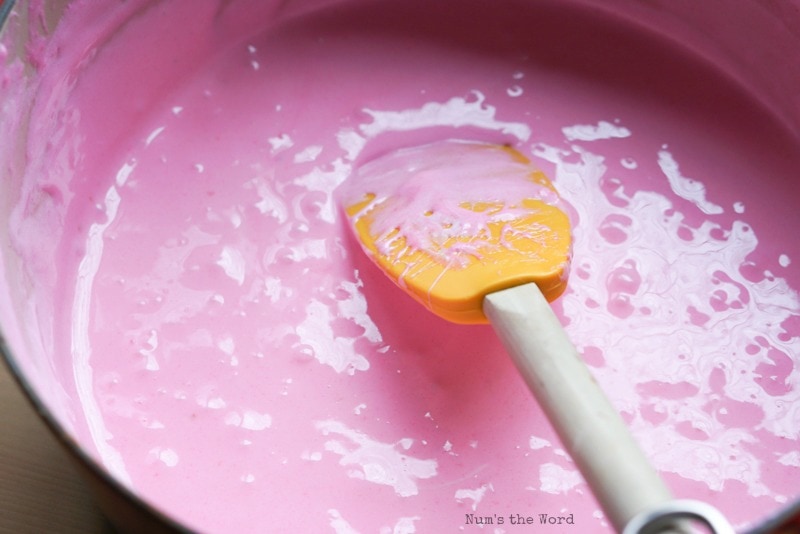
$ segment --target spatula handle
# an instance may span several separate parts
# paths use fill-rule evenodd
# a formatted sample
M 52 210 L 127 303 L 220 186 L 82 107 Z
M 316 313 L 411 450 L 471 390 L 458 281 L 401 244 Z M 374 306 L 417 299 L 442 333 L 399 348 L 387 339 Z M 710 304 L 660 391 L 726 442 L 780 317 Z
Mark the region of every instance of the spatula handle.
M 671 499 L 671 494 L 630 434 L 619 414 L 607 399 L 570 341 L 549 304 L 535 284 L 528 284 L 486 295 L 483 305 L 485 313 L 557 432 L 563 444 L 580 470 L 614 527 L 619 531 L 638 513 L 658 506 Z

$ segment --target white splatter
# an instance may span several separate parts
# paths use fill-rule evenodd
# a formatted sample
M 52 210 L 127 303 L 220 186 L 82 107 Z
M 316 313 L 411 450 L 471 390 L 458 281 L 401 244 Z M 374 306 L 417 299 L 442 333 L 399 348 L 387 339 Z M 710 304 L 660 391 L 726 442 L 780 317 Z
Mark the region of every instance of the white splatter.
M 156 330 L 151 330 L 147 343 L 147 347 L 139 350 L 140 354 L 145 357 L 145 369 L 149 371 L 158 371 L 160 368 L 159 364 L 155 356 L 155 352 L 158 347 L 158 335 Z
M 392 487 L 400 498 L 419 494 L 417 480 L 433 478 L 437 473 L 437 462 L 432 459 L 418 459 L 397 450 L 398 445 L 405 451 L 409 440 L 401 440 L 396 443 L 384 443 L 370 439 L 367 435 L 352 429 L 337 421 L 329 420 L 316 423 L 315 427 L 326 436 L 335 435 L 345 439 L 331 439 L 325 443 L 325 450 L 341 456 L 340 465 L 351 468 L 346 472 L 349 477 Z
M 257 431 L 263 430 L 272 426 L 272 417 L 267 413 L 261 413 L 250 410 L 246 410 L 243 415 L 241 424 L 241 428 Z
M 455 493 L 454 498 L 460 503 L 470 499 L 472 501 L 471 508 L 475 512 L 479 504 L 484 497 L 488 489 L 489 490 L 494 491 L 492 484 L 488 483 L 481 486 L 475 489 L 458 489 Z
M 226 336 L 217 343 L 217 347 L 221 350 L 228 355 L 232 355 L 235 350 L 235 342 L 233 338 L 229 336 Z
M 339 511 L 335 509 L 329 509 L 328 514 L 330 519 L 329 523 L 336 534 L 359 534 L 357 530 L 356 530 L 344 519 Z
M 660 150 L 658 156 L 658 164 L 666 176 L 674 193 L 680 197 L 693 203 L 705 214 L 720 214 L 724 211 L 722 207 L 707 200 L 706 199 L 706 189 L 703 183 L 684 176 L 680 172 L 679 165 L 670 152 L 664 150 Z
M 314 357 L 321 363 L 329 366 L 339 373 L 345 372 L 351 375 L 358 371 L 366 371 L 369 367 L 369 361 L 354 348 L 356 339 L 335 336 L 331 324 L 337 315 L 328 306 L 317 300 L 312 300 L 306 307 L 306 318 L 295 328 L 301 343 L 311 347 Z
M 286 222 L 289 214 L 287 205 L 272 189 L 268 182 L 267 176 L 260 176 L 251 180 L 250 185 L 255 187 L 257 195 L 259 199 L 255 204 L 260 213 L 274 217 L 281 224 Z
M 753 497 L 769 493 L 762 481 L 761 461 L 747 444 L 759 441 L 751 426 L 733 429 L 726 423 L 724 406 L 712 415 L 705 406 L 708 398 L 721 392 L 712 390 L 711 373 L 724 382 L 724 399 L 759 406 L 757 427 L 776 436 L 797 440 L 800 388 L 791 387 L 797 371 L 785 381 L 785 391 L 778 396 L 763 383 L 761 366 L 774 363 L 767 355 L 773 349 L 789 355 L 800 351 L 800 339 L 786 339 L 780 324 L 800 311 L 800 296 L 784 280 L 765 271 L 763 280 L 752 282 L 741 273 L 760 243 L 751 226 L 732 218 L 721 223 L 708 219 L 689 226 L 683 214 L 674 208 L 677 199 L 689 197 L 710 214 L 717 211 L 705 198 L 705 188 L 695 182 L 684 183 L 674 159 L 666 151 L 659 153 L 659 162 L 673 177 L 675 197 L 646 190 L 600 187 L 601 181 L 609 185 L 603 158 L 574 146 L 571 153 L 550 146 L 538 146 L 533 153 L 556 164 L 555 186 L 577 211 L 581 224 L 574 229 L 575 268 L 582 274 L 570 278 L 570 291 L 561 298 L 564 313 L 570 322 L 570 337 L 579 346 L 603 347 L 604 365 L 593 370 L 619 410 L 639 415 L 642 406 L 652 402 L 653 414 L 668 414 L 675 424 L 661 425 L 638 415 L 631 424 L 658 469 L 702 482 L 712 489 L 720 490 L 728 479 L 743 483 Z M 690 393 L 680 398 L 656 395 L 660 387 L 683 383 Z M 614 221 L 612 242 L 603 234 L 609 220 Z M 641 387 L 653 388 L 645 401 Z M 720 354 L 719 346 L 734 348 Z M 749 346 L 758 352 L 748 354 L 744 349 Z M 625 367 L 626 374 L 613 371 Z
M 368 137 L 373 137 L 381 133 L 392 131 L 406 131 L 439 126 L 456 127 L 473 126 L 497 131 L 517 137 L 521 141 L 528 140 L 531 134 L 530 128 L 527 124 L 518 122 L 506 122 L 495 119 L 496 107 L 485 104 L 485 97 L 481 92 L 473 91 L 474 99 L 470 100 L 460 97 L 455 97 L 443 103 L 430 102 L 417 109 L 411 109 L 400 111 L 381 111 L 367 109 L 363 110 L 372 117 L 373 122 L 361 126 L 361 132 Z
M 319 145 L 312 145 L 307 147 L 303 150 L 297 153 L 294 157 L 294 163 L 300 163 L 311 162 L 315 160 L 322 153 L 323 147 Z
M 592 141 L 628 137 L 632 134 L 627 128 L 616 125 L 606 121 L 601 121 L 596 125 L 575 125 L 562 128 L 562 132 L 567 139 L 571 141 Z
M 581 483 L 582 479 L 578 471 L 566 469 L 554 463 L 546 463 L 541 466 L 539 471 L 540 485 L 539 489 L 544 492 L 552 494 L 562 494 L 566 493 Z
M 334 190 L 349 176 L 351 167 L 341 159 L 338 159 L 333 162 L 331 170 L 323 170 L 319 167 L 315 168 L 309 173 L 296 179 L 294 183 L 303 186 L 312 191 L 324 193 L 325 197 L 325 201 L 322 206 L 319 215 L 321 220 L 330 223 L 335 223 L 337 209 L 332 195 Z
M 318 451 L 312 452 L 308 451 L 304 451 L 301 455 L 301 459 L 308 461 L 318 462 L 322 460 L 322 453 Z
M 778 462 L 785 466 L 794 467 L 800 467 L 800 451 L 793 451 L 786 453 L 779 457 Z
M 236 281 L 240 287 L 244 282 L 246 270 L 246 261 L 242 253 L 239 249 L 229 246 L 224 246 L 216 263 L 221 267 L 227 276 Z
M 234 426 L 253 431 L 261 431 L 270 428 L 272 424 L 272 418 L 270 414 L 266 413 L 262 413 L 252 410 L 246 410 L 242 413 L 234 411 L 227 414 L 225 418 L 225 424 L 229 426 Z
M 531 436 L 529 440 L 529 447 L 534 450 L 539 450 L 551 446 L 551 444 L 548 440 L 534 436 Z
M 145 141 L 145 146 L 148 146 L 164 131 L 165 127 L 164 125 L 153 130 L 147 137 Z
M 524 91 L 523 90 L 519 85 L 515 85 L 510 87 L 509 87 L 506 92 L 507 92 L 508 96 L 513 98 L 518 97 L 522 95 Z
M 411 517 L 403 517 L 399 518 L 393 527 L 382 527 L 380 530 L 380 534 L 415 534 L 417 531 L 414 523 L 420 519 L 419 515 Z
M 272 153 L 276 153 L 289 148 L 293 146 L 294 142 L 288 134 L 282 134 L 279 136 L 274 136 L 269 138 L 268 141 L 272 149 Z
M 173 449 L 169 448 L 154 447 L 148 453 L 149 457 L 158 461 L 169 467 L 175 467 L 179 461 L 179 456 Z

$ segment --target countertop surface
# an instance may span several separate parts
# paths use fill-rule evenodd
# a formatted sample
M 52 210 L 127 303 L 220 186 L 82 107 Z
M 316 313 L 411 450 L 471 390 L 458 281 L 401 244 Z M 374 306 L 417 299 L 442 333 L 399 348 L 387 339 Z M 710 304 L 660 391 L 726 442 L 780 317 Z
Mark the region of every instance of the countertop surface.
M 4 362 L 0 362 L 0 533 L 19 534 L 48 532 L 70 534 L 74 533 L 91 534 L 98 533 L 109 534 L 113 531 L 94 504 L 88 490 L 74 468 L 72 461 L 35 412 L 16 384 Z

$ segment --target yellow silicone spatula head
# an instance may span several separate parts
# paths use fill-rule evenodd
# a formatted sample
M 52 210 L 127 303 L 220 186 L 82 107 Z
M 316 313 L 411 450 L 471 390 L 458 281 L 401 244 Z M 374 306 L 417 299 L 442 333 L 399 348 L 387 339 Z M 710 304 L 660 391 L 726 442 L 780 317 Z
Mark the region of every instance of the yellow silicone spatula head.
M 616 530 L 628 532 L 645 532 L 664 510 L 687 509 L 681 501 L 670 502 L 671 494 L 629 432 L 623 420 L 589 372 L 548 303 L 565 289 L 571 249 L 570 223 L 552 184 L 517 151 L 503 146 L 448 141 L 394 152 L 360 167 L 345 191 L 348 216 L 364 249 L 394 281 L 425 306 L 442 317 L 461 323 L 490 322 Z
M 362 246 L 386 274 L 418 301 L 438 315 L 458 323 L 487 323 L 482 307 L 483 297 L 492 292 L 534 281 L 549 301 L 555 298 L 565 289 L 571 249 L 570 223 L 554 187 L 544 174 L 533 167 L 528 159 L 511 147 L 462 141 L 444 141 L 396 151 L 360 166 L 345 188 L 346 212 Z

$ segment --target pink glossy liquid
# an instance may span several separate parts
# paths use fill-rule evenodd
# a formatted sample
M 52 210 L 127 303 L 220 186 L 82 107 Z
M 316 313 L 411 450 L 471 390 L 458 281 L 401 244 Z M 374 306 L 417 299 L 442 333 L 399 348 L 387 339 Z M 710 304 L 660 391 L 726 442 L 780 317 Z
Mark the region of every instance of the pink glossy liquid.
M 451 138 L 511 143 L 542 167 L 574 210 L 575 256 L 568 291 L 555 305 L 574 342 L 676 495 L 709 501 L 739 525 L 755 520 L 800 493 L 800 392 L 796 359 L 800 346 L 800 248 L 791 228 L 799 228 L 796 147 L 743 94 L 679 51 L 603 21 L 545 8 L 531 15 L 512 3 L 447 7 L 408 2 L 333 9 L 235 40 L 210 31 L 194 39 L 217 53 L 168 83 L 149 101 L 137 103 L 138 120 L 112 141 L 79 144 L 81 180 L 75 183 L 63 255 L 78 280 L 60 323 L 72 349 L 74 378 L 98 458 L 139 494 L 195 529 L 216 532 L 521 532 L 520 520 L 545 514 L 571 518 L 558 532 L 607 531 L 605 518 L 489 328 L 450 325 L 423 310 L 373 267 L 352 239 L 338 204 L 337 190 L 360 159 L 398 147 Z M 126 80 L 103 78 L 100 67 L 151 34 L 159 17 L 179 19 L 178 7 L 145 13 L 109 44 L 72 96 L 86 139 L 102 139 L 108 119 L 92 109 L 111 109 Z

